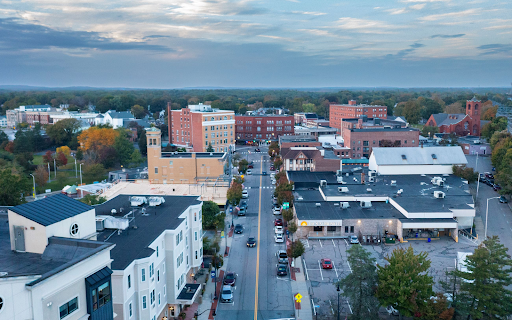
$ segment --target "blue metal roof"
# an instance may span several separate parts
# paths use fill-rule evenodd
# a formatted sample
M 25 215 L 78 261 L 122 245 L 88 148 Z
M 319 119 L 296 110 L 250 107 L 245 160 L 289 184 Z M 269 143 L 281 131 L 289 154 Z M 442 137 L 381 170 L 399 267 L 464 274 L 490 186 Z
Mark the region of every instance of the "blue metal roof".
M 10 210 L 19 214 L 35 222 L 44 226 L 48 226 L 92 209 L 92 207 L 62 194 L 58 194 L 36 201 L 27 203 L 10 208 Z
M 104 268 L 91 275 L 85 279 L 87 283 L 91 286 L 93 286 L 98 283 L 107 278 L 113 273 L 111 269 L 107 267 L 104 267 Z

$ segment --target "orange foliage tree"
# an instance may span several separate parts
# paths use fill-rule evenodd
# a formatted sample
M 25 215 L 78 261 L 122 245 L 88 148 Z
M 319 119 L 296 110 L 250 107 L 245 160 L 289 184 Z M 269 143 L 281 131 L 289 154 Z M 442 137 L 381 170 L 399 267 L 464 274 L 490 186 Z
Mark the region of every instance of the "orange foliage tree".
M 111 128 L 104 128 L 92 127 L 88 129 L 83 131 L 78 137 L 79 148 L 87 155 L 89 156 L 91 160 L 96 160 L 100 151 L 106 147 L 113 147 L 115 140 L 119 133 Z

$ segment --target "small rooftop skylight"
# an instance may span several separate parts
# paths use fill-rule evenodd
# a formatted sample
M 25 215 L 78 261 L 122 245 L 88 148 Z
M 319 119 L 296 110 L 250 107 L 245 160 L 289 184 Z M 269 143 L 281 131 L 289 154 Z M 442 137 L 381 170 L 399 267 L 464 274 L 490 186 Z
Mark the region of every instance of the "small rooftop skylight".
M 402 154 L 401 156 L 403 160 L 407 160 L 407 158 L 405 154 Z
M 430 155 L 432 156 L 432 159 L 435 159 L 433 160 L 437 159 L 437 155 L 435 154 Z

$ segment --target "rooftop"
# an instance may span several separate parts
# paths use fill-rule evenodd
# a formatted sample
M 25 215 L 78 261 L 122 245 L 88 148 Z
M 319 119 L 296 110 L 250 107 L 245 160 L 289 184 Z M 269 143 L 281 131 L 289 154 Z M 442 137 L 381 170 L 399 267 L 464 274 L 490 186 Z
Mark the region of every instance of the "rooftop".
M 134 215 L 134 219 L 128 228 L 120 233 L 116 230 L 106 229 L 98 234 L 97 241 L 107 241 L 117 245 L 111 251 L 111 257 L 113 260 L 111 269 L 116 270 L 123 270 L 134 260 L 149 257 L 154 251 L 147 247 L 165 230 L 172 230 L 178 227 L 184 219 L 178 218 L 189 206 L 193 205 L 200 204 L 197 196 L 163 196 L 165 203 L 155 207 L 146 207 L 146 213 L 143 217 L 141 207 L 131 207 L 129 195 L 120 195 L 96 207 L 96 215 L 111 215 L 112 208 L 117 210 L 116 217 L 122 217 L 132 211 Z M 147 197 L 147 195 L 137 195 L 143 197 Z
M 316 138 L 308 135 L 281 135 L 283 136 L 279 136 L 279 139 L 280 143 L 293 142 L 313 142 L 317 141 Z
M 94 209 L 92 207 L 62 194 L 57 194 L 43 199 L 27 203 L 10 208 L 10 210 L 26 218 L 44 226 L 48 226 L 58 222 L 72 217 L 82 213 Z
M 466 158 L 460 146 L 441 146 L 437 147 L 422 148 L 414 147 L 388 147 L 390 148 L 379 147 L 373 148 L 371 157 L 374 157 L 377 165 L 442 165 L 467 164 Z
M 383 202 L 372 202 L 372 208 L 361 208 L 359 202 L 349 202 L 350 207 L 342 209 L 338 202 L 333 202 L 295 201 L 294 206 L 298 220 L 330 220 L 353 219 L 388 219 L 393 218 L 402 219 L 407 218 L 392 206 Z M 318 202 L 320 206 L 317 205 Z

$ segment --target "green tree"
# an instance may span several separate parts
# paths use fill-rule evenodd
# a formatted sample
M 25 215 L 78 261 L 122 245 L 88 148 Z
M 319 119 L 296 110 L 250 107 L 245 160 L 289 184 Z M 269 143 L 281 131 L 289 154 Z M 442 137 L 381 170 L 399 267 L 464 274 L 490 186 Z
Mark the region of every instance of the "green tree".
M 142 119 L 146 115 L 146 111 L 145 110 L 142 106 L 138 105 L 135 105 L 131 107 L 131 112 L 137 120 L 138 119 Z
M 20 153 L 16 154 L 15 159 L 18 164 L 24 169 L 26 173 L 30 173 L 33 169 L 32 163 L 33 159 L 33 154 L 30 152 L 22 152 L 24 153 Z
M 403 111 L 403 115 L 410 124 L 417 124 L 421 118 L 421 113 L 422 109 L 420 105 L 415 101 L 407 101 L 404 107 Z
M 25 203 L 25 199 L 24 194 L 29 194 L 32 188 L 32 184 L 25 176 L 18 174 L 12 169 L 8 168 L 0 170 L 0 206 L 15 206 L 20 204 Z
M 2 150 L 9 141 L 8 135 L 2 130 L 0 130 L 0 147 Z
M 490 145 L 492 150 L 493 150 L 497 143 L 504 139 L 508 138 L 512 138 L 512 134 L 509 133 L 505 130 L 501 131 L 498 131 L 494 132 L 490 140 Z
M 481 130 L 481 135 L 486 138 L 490 139 L 494 133 L 498 131 L 499 132 L 505 130 L 507 127 L 508 121 L 506 117 L 497 117 L 490 122 L 484 125 L 482 129 Z
M 269 144 L 269 148 L 268 152 L 269 156 L 274 157 L 279 155 L 280 154 L 280 150 L 278 142 L 274 141 L 275 142 L 271 142 L 270 146 Z
M 121 165 L 125 166 L 129 165 L 132 155 L 135 150 L 133 144 L 129 140 L 127 136 L 128 132 L 125 130 L 121 130 L 115 139 L 114 144 L 114 148 L 117 155 L 117 159 Z
M 78 149 L 75 155 L 76 159 L 80 161 L 83 160 L 83 151 L 80 149 Z
M 298 228 L 297 224 L 293 221 L 292 220 L 289 224 L 288 222 L 288 226 L 287 228 L 292 237 L 292 242 L 293 240 L 293 236 L 298 229 Z
M 141 154 L 139 150 L 134 150 L 131 155 L 130 160 L 131 165 L 136 167 L 144 162 L 144 159 Z
M 214 152 L 214 150 L 211 144 L 212 143 L 209 143 L 207 148 L 206 152 Z
M 80 199 L 78 200 L 84 203 L 93 206 L 91 205 L 96 205 L 101 204 L 107 201 L 107 199 L 98 195 L 95 195 L 89 194 Z
M 284 209 L 286 210 L 282 210 L 282 214 L 283 218 L 286 222 L 288 222 L 292 220 L 294 216 L 293 210 L 291 209 Z
M 83 167 L 83 179 L 85 183 L 91 183 L 95 181 L 100 181 L 106 178 L 106 174 L 105 169 L 103 165 L 99 163 L 95 164 L 89 164 Z
M 433 295 L 432 287 L 433 281 L 432 277 L 427 274 L 431 263 L 426 252 L 421 252 L 415 255 L 412 247 L 410 245 L 407 249 L 399 248 L 395 249 L 390 256 L 384 259 L 389 263 L 385 266 L 378 266 L 378 286 L 376 295 L 382 306 L 386 306 L 390 305 L 400 312 L 400 317 L 405 316 L 411 316 L 425 308 L 426 301 Z
M 375 296 L 375 289 L 377 285 L 377 270 L 375 264 L 375 259 L 371 257 L 371 254 L 361 246 L 357 245 L 353 245 L 347 250 L 348 256 L 348 262 L 352 267 L 352 272 L 348 274 L 345 278 L 340 280 L 339 284 L 352 307 L 353 315 L 351 319 L 378 319 L 379 301 Z
M 439 132 L 439 128 L 435 126 L 425 126 L 427 125 L 423 126 L 422 131 L 421 129 L 421 134 L 422 136 L 431 138 L 435 135 L 434 134 Z
M 305 248 L 303 244 L 300 240 L 295 240 L 291 245 L 291 257 L 296 258 L 297 258 L 303 255 L 305 251 Z
M 430 99 L 424 99 L 424 102 L 421 102 L 421 108 L 422 106 L 421 115 L 423 119 L 429 119 L 432 114 L 436 114 L 444 112 L 443 111 L 443 106 L 439 103 L 434 100 Z
M 465 263 L 466 263 L 467 272 L 456 270 L 452 273 L 461 279 L 459 294 L 456 296 L 457 306 L 457 313 L 467 315 L 467 320 L 476 319 L 506 319 L 512 312 L 512 291 L 506 288 L 512 284 L 511 271 L 510 267 L 512 264 L 511 257 L 507 254 L 508 249 L 501 243 L 496 235 L 483 241 L 474 252 L 472 255 L 467 256 Z
M 202 223 L 203 229 L 211 229 L 215 228 L 215 220 L 218 215 L 219 215 L 220 211 L 220 210 L 218 206 L 215 202 L 211 201 L 204 201 L 202 207 Z
M 283 160 L 282 162 L 281 157 L 276 157 L 276 159 L 274 161 L 274 166 L 277 171 L 281 166 L 283 164 Z
M 13 152 L 15 153 L 15 154 L 27 152 L 33 152 L 34 148 L 33 142 L 30 136 L 29 130 L 18 129 L 15 135 L 14 146 Z
M 245 174 L 247 172 L 249 163 L 248 162 L 247 160 L 243 159 L 239 161 L 238 169 L 239 173 L 241 173 Z
M 230 187 L 227 192 L 227 199 L 231 205 L 235 206 L 238 205 L 242 197 L 242 186 L 241 184 L 234 181 L 233 181 Z
M 47 125 L 46 131 L 48 135 L 52 141 L 54 145 L 61 146 L 65 146 L 63 145 L 69 146 L 70 143 L 79 130 L 81 126 L 80 121 L 76 119 L 71 118 L 69 119 L 64 119 L 57 122 L 52 125 Z
M 138 141 L 139 149 L 142 155 L 145 156 L 147 155 L 147 144 L 146 133 L 144 129 L 141 133 L 141 134 Z
M 453 165 L 452 168 L 453 174 L 466 180 L 470 183 L 477 181 L 478 177 L 478 173 L 473 170 L 475 169 L 465 166 L 467 165 Z

